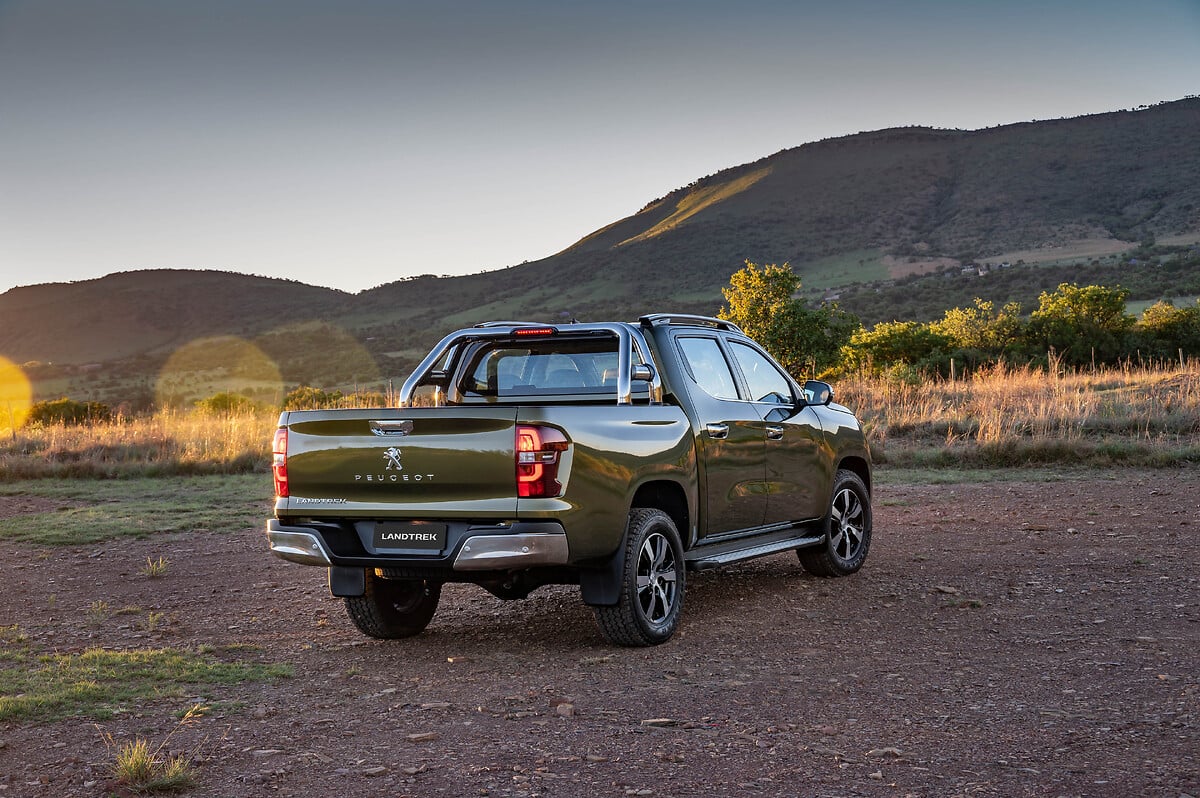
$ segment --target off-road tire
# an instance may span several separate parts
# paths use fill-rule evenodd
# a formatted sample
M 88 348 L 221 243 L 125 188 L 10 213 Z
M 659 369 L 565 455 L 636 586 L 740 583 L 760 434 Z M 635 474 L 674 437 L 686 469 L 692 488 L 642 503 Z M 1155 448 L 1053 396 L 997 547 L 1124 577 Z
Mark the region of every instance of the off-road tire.
M 357 597 L 346 597 L 344 601 L 348 615 L 360 631 L 368 636 L 383 639 L 395 639 L 413 636 L 423 631 L 432 619 L 440 599 L 441 583 L 424 580 L 409 580 L 387 579 L 376 576 L 372 570 L 367 570 L 364 595 Z
M 684 558 L 678 530 L 670 517 L 658 509 L 635 508 L 630 514 L 626 532 L 621 587 L 617 604 L 612 606 L 593 606 L 597 622 L 604 636 L 613 644 L 624 646 L 650 646 L 667 642 L 677 629 L 684 601 L 686 583 Z
M 861 568 L 868 554 L 871 539 L 872 515 L 869 491 L 859 476 L 850 470 L 838 470 L 835 476 L 830 503 L 828 531 L 823 544 L 796 550 L 801 566 L 811 574 L 821 577 L 838 577 L 853 574 Z

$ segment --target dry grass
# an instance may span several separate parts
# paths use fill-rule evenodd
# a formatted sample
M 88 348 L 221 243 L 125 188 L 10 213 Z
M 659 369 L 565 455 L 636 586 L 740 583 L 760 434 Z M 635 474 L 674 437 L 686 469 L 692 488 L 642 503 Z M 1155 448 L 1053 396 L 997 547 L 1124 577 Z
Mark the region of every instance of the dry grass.
M 1186 370 L 1131 367 L 1094 372 L 1048 373 L 1036 369 L 999 366 L 954 382 L 940 380 L 915 384 L 887 377 L 857 376 L 838 383 L 839 400 L 856 410 L 866 425 L 878 461 L 905 465 L 961 465 L 1008 466 L 1045 463 L 1099 465 L 1122 463 L 1151 466 L 1200 461 L 1200 367 L 1192 360 Z
M 194 474 L 237 473 L 268 470 L 271 437 L 278 414 L 273 412 L 216 415 L 204 413 L 166 410 L 147 416 L 116 419 L 111 422 L 82 426 L 51 425 L 42 427 L 26 427 L 0 440 L 0 478 L 82 477 L 101 478 Z
M 902 465 L 999 467 L 1044 464 L 1167 466 L 1200 461 L 1200 365 L 1193 359 L 1186 369 L 1134 367 L 1077 373 L 999 366 L 953 382 L 941 380 L 916 383 L 892 377 L 860 375 L 838 381 L 838 400 L 854 409 L 865 423 L 877 461 Z M 196 412 L 164 411 L 157 414 L 89 426 L 57 426 L 23 428 L 10 440 L 0 439 L 0 480 L 58 477 L 119 478 L 195 474 L 230 474 L 268 471 L 276 413 L 217 415 Z

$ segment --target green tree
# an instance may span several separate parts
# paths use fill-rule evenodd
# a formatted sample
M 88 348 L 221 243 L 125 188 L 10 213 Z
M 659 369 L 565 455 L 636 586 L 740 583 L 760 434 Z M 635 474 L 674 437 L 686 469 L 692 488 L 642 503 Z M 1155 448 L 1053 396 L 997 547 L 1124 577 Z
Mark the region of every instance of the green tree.
M 870 331 L 864 329 L 854 333 L 844 351 L 844 356 L 849 365 L 867 368 L 878 371 L 891 366 L 902 365 L 939 369 L 943 367 L 953 346 L 953 338 L 936 330 L 932 324 L 910 321 L 877 323 Z
M 1053 347 L 1067 362 L 1079 365 L 1091 361 L 1108 362 L 1116 359 L 1126 352 L 1126 343 L 1137 319 L 1126 312 L 1127 288 L 1094 285 L 1082 286 L 1062 282 L 1054 292 L 1043 292 L 1039 298 L 1039 308 L 1031 314 L 1027 337 L 1038 356 Z
M 721 290 L 728 306 L 723 306 L 717 316 L 736 324 L 748 335 L 759 342 L 795 377 L 826 370 L 836 363 L 842 348 L 859 325 L 857 318 L 843 312 L 835 306 L 809 308 L 804 301 L 795 297 L 801 286 L 801 278 L 792 271 L 790 264 L 761 266 L 746 260 L 745 266 L 730 277 L 730 287 Z
M 1175 358 L 1180 348 L 1187 354 L 1200 354 L 1200 301 L 1194 305 L 1178 309 L 1170 301 L 1159 301 L 1145 310 L 1136 327 L 1139 348 L 1145 353 L 1158 357 Z
M 997 310 L 993 302 L 975 297 L 973 307 L 952 309 L 946 311 L 942 320 L 932 324 L 933 331 L 947 336 L 958 349 L 978 350 L 993 356 L 999 356 L 1020 341 L 1023 329 L 1019 303 L 1011 302 Z

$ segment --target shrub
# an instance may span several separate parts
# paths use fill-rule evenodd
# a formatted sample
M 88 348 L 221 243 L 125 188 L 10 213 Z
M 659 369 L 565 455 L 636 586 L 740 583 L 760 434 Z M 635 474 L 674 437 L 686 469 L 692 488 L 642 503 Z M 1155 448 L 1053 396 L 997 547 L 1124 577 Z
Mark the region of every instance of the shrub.
M 254 413 L 262 409 L 259 403 L 239 394 L 227 392 L 221 392 L 207 398 L 196 401 L 196 407 L 204 412 L 216 415 L 234 415 Z
M 112 411 L 108 405 L 97 402 L 80 402 L 64 397 L 57 400 L 37 402 L 32 406 L 28 419 L 29 423 L 45 426 L 57 425 L 76 426 L 112 421 Z

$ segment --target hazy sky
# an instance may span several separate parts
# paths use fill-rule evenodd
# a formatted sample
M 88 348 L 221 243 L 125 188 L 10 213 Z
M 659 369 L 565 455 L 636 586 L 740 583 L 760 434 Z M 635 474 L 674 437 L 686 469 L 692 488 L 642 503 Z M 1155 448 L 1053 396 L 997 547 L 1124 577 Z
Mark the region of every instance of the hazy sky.
M 446 0 L 431 2 L 264 0 L 0 0 L 0 292 L 14 285 L 87 279 L 122 270 L 161 267 L 212 268 L 283 277 L 355 291 L 414 274 L 488 271 L 549 255 L 698 177 L 823 137 L 909 124 L 970 128 L 1128 108 L 1200 93 L 1200 0 L 905 0 L 682 2 L 671 0 Z

